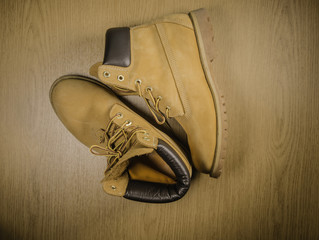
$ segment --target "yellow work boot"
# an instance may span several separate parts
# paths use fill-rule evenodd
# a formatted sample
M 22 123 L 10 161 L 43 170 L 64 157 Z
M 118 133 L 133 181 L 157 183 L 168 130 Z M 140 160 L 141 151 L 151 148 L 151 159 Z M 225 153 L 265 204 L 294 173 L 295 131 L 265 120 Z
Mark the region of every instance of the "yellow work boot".
M 90 74 L 98 78 L 100 82 L 109 86 L 119 95 L 137 95 L 144 99 L 150 112 L 158 124 L 164 124 L 168 119 L 173 118 L 178 122 L 187 135 L 188 144 L 190 149 L 192 161 L 197 170 L 204 173 L 208 173 L 215 178 L 221 174 L 222 163 L 225 158 L 226 148 L 227 123 L 224 96 L 220 94 L 212 74 L 213 48 L 213 36 L 210 16 L 206 10 L 200 9 L 186 14 L 173 14 L 140 26 L 109 29 L 106 34 L 106 43 L 104 61 L 93 65 L 90 70 Z
M 57 115 L 68 130 L 81 142 L 88 147 L 93 154 L 107 157 L 107 165 L 104 178 L 102 182 L 104 191 L 109 194 L 117 196 L 122 196 L 128 199 L 145 202 L 162 203 L 175 201 L 183 197 L 189 188 L 192 170 L 187 156 L 177 144 L 168 136 L 150 124 L 143 118 L 135 113 L 121 101 L 105 86 L 95 80 L 81 76 L 69 75 L 57 79 L 52 86 L 50 92 L 50 100 Z

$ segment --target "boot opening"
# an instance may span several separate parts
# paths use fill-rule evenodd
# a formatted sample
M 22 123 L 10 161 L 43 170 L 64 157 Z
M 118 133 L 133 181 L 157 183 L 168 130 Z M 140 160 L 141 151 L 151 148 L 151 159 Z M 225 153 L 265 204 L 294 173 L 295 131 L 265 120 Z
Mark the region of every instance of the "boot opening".
M 129 175 L 132 180 L 136 180 L 150 182 L 168 184 L 176 184 L 176 177 L 173 171 L 163 159 L 154 151 L 152 153 L 140 156 L 135 157 L 131 159 L 131 163 L 129 167 Z

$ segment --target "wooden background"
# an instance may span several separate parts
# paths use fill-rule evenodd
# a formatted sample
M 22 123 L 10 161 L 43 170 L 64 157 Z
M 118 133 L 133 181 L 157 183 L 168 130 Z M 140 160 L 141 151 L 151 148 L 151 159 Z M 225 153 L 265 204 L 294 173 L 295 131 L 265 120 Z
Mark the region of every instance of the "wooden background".
M 285 1 L 191 0 L 140 1 L 108 0 L 87 1 L 83 0 L 41 0 L 35 1 L 1 0 L 0 7 L 0 121 L 0 239 L 184 239 L 319 239 L 319 95 L 319 2 L 306 0 Z M 165 205 L 144 204 L 106 195 L 102 190 L 100 183 L 105 167 L 105 159 L 94 157 L 66 130 L 54 113 L 50 105 L 48 93 L 52 82 L 61 75 L 75 73 L 87 75 L 89 66 L 103 58 L 105 30 L 110 27 L 134 25 L 171 13 L 188 11 L 204 6 L 210 10 L 215 28 L 216 51 L 215 74 L 226 95 L 229 121 L 229 145 L 228 156 L 222 176 L 217 180 L 197 174 L 187 195 L 180 201 Z

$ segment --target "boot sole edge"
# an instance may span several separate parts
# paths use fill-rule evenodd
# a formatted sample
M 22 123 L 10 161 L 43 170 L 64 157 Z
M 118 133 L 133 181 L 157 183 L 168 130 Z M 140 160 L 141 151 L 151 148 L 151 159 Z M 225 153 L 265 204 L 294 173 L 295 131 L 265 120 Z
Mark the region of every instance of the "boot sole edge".
M 215 108 L 216 110 L 217 134 L 215 152 L 212 167 L 210 173 L 210 177 L 218 178 L 221 174 L 223 166 L 226 156 L 227 136 L 228 130 L 226 105 L 224 96 L 219 89 L 216 82 L 213 78 L 213 69 L 212 62 L 214 58 L 212 49 L 215 49 L 213 44 L 214 38 L 212 25 L 210 21 L 211 17 L 206 9 L 199 9 L 188 13 L 193 23 L 194 29 L 195 34 L 198 45 L 201 62 L 206 79 L 213 97 Z

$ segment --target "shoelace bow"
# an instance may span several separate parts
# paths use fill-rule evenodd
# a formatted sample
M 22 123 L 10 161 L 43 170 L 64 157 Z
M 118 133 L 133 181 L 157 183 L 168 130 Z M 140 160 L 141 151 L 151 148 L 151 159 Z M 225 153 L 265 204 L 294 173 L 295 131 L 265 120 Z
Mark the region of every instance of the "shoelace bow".
M 160 125 L 164 124 L 166 122 L 166 118 L 169 118 L 169 114 L 170 108 L 166 106 L 166 110 L 165 115 L 160 111 L 159 106 L 160 102 L 162 99 L 161 95 L 156 98 L 155 98 L 152 93 L 152 88 L 148 87 L 146 88 L 146 92 L 148 93 L 150 100 L 142 93 L 141 84 L 141 80 L 136 80 L 135 84 L 137 88 L 136 92 L 123 88 L 117 86 L 113 86 L 115 89 L 132 95 L 138 93 L 139 96 L 143 98 L 148 107 L 156 122 Z
M 134 143 L 133 138 L 138 132 L 146 133 L 146 131 L 141 129 L 137 127 L 131 126 L 131 121 L 125 121 L 119 128 L 113 121 L 121 115 L 118 113 L 112 118 L 105 129 L 100 130 L 104 133 L 100 137 L 100 143 L 105 143 L 105 147 L 97 145 L 92 145 L 90 148 L 90 152 L 95 155 L 102 156 L 106 156 L 108 159 L 108 163 L 106 171 L 113 167 L 118 161 L 128 150 Z M 100 153 L 95 151 L 97 149 L 101 150 L 105 153 Z

